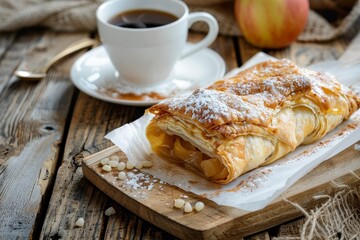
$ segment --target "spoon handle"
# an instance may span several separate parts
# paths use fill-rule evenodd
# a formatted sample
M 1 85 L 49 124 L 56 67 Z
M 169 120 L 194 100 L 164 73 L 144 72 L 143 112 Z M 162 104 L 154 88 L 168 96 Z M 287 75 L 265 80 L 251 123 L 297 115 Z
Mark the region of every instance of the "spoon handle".
M 46 73 L 51 66 L 58 61 L 63 58 L 75 52 L 85 48 L 90 47 L 98 43 L 98 41 L 90 38 L 83 38 L 71 44 L 62 51 L 55 56 L 47 62 L 44 66 L 41 71 L 42 73 Z

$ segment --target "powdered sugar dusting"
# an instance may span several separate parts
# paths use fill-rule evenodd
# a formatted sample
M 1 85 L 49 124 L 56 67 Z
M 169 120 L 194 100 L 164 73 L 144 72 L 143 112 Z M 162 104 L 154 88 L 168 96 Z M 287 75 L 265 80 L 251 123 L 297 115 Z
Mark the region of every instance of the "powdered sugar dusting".
M 206 125 L 222 125 L 230 122 L 235 123 L 245 122 L 251 124 L 255 124 L 266 125 L 270 123 L 269 119 L 276 113 L 276 108 L 287 99 L 299 96 L 297 93 L 305 92 L 311 90 L 312 80 L 310 75 L 290 62 L 285 60 L 278 61 L 270 61 L 262 63 L 244 71 L 233 77 L 219 81 L 213 84 L 207 89 L 198 89 L 189 96 L 170 99 L 161 103 L 162 109 L 173 114 L 185 115 L 187 117 Z
M 265 108 L 255 108 L 254 104 L 244 101 L 241 97 L 210 89 L 199 89 L 189 96 L 176 98 L 165 102 L 170 110 L 174 112 L 179 111 L 184 111 L 184 113 L 193 119 L 205 124 L 214 122 L 215 121 L 221 121 L 217 124 L 221 124 L 232 121 L 260 120 L 267 116 Z
M 192 95 L 187 98 L 181 99 L 182 98 L 176 99 L 179 101 L 169 101 L 169 108 L 172 110 L 177 110 L 184 107 L 186 114 L 191 114 L 192 119 L 197 119 L 201 122 L 211 121 L 215 119 L 220 116 L 227 118 L 233 114 L 233 112 L 225 102 L 221 101 L 221 97 L 219 93 L 215 91 L 211 91 L 200 89 Z
M 311 77 L 304 70 L 299 68 L 295 65 L 285 60 L 279 61 L 270 61 L 262 63 L 244 71 L 233 77 L 219 81 L 213 84 L 209 89 L 215 89 L 219 91 L 223 91 L 245 97 L 248 102 L 263 102 L 267 106 L 273 108 L 275 107 L 291 95 L 298 92 L 303 92 L 310 90 L 312 82 Z
M 127 173 L 126 179 L 122 180 L 118 179 L 118 181 L 114 182 L 113 185 L 117 185 L 118 183 L 121 188 L 121 189 L 129 191 L 129 193 L 133 198 L 142 199 L 147 199 L 150 192 L 155 191 L 153 190 L 162 191 L 164 190 L 163 185 L 167 184 L 166 183 L 158 179 L 147 173 L 139 171 L 138 169 L 131 169 L 133 170 L 128 170 Z
M 275 96 L 282 95 L 286 96 L 293 92 L 297 91 L 300 89 L 305 89 L 310 87 L 310 83 L 309 78 L 299 75 L 292 74 L 294 75 L 289 75 L 285 78 L 281 78 L 273 77 L 267 78 L 260 82 L 255 82 L 251 81 L 247 82 L 239 82 L 235 84 L 229 88 L 229 92 L 239 95 L 246 95 L 263 93 L 268 94 L 274 94 Z

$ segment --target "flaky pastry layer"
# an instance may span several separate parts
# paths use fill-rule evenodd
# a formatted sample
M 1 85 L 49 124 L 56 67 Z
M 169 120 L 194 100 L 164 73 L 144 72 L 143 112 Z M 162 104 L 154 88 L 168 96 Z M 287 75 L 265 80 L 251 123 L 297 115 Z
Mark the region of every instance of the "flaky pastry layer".
M 147 135 L 154 152 L 167 159 L 178 162 L 194 170 L 206 178 L 219 183 L 228 183 L 242 174 L 259 166 L 271 163 L 292 151 L 301 144 L 309 144 L 321 138 L 357 110 L 360 103 L 359 99 L 352 91 L 338 83 L 332 75 L 300 68 L 290 61 L 284 60 L 270 60 L 253 66 L 233 77 L 221 80 L 216 82 L 206 89 L 198 89 L 189 96 L 170 99 L 150 107 L 147 111 L 156 115 L 147 129 Z

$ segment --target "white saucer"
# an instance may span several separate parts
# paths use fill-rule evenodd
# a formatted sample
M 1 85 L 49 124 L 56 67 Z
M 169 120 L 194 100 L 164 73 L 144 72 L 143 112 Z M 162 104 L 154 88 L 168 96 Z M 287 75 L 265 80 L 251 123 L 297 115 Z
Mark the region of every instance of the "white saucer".
M 86 53 L 76 60 L 71 69 L 70 75 L 73 82 L 76 87 L 85 93 L 95 98 L 105 101 L 119 104 L 137 106 L 146 106 L 153 105 L 161 100 L 151 98 L 139 100 L 130 100 L 118 97 L 117 91 L 128 88 L 125 82 L 119 80 L 119 74 L 111 63 L 103 46 L 99 46 Z M 172 92 L 165 95 L 161 94 L 166 98 L 188 93 L 200 87 L 205 87 L 209 85 L 213 82 L 223 77 L 225 72 L 225 65 L 224 61 L 220 55 L 209 48 L 205 48 L 194 54 L 178 62 L 175 67 L 173 74 L 172 80 L 165 84 L 172 87 Z M 164 89 L 164 85 L 157 85 L 155 89 Z

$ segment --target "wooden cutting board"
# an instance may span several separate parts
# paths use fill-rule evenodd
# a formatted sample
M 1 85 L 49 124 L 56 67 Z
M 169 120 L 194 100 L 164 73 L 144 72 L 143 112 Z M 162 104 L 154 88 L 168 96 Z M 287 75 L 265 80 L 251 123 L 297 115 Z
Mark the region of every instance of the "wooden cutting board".
M 309 209 L 323 202 L 325 198 L 319 199 L 313 197 L 317 195 L 332 195 L 344 185 L 352 186 L 359 185 L 360 167 L 360 153 L 352 146 L 318 166 L 298 181 L 277 199 L 264 209 L 254 212 L 248 212 L 231 207 L 221 206 L 209 200 L 200 197 L 196 195 L 150 177 L 144 175 L 141 180 L 142 173 L 129 170 L 134 177 L 131 184 L 123 184 L 122 180 L 117 179 L 118 171 L 106 172 L 101 169 L 100 159 L 116 155 L 126 161 L 125 155 L 115 146 L 114 146 L 85 158 L 82 167 L 84 176 L 106 194 L 120 204 L 147 221 L 172 234 L 182 239 L 237 239 L 277 225 L 301 216 L 302 212 L 291 203 L 297 203 L 305 209 Z M 173 206 L 175 198 L 182 198 L 194 205 L 197 201 L 205 202 L 205 208 L 199 212 L 185 213 Z

